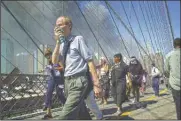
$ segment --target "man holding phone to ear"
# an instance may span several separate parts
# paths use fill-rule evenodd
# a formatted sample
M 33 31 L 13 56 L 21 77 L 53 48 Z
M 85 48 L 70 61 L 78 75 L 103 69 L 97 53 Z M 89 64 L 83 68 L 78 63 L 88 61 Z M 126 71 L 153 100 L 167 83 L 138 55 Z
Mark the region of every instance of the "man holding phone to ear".
M 65 16 L 62 16 L 57 19 L 56 24 L 54 31 L 55 36 L 56 44 L 52 57 L 52 63 L 56 63 L 60 60 L 61 60 L 64 66 L 65 88 L 65 94 L 67 98 L 61 113 L 59 119 L 65 120 L 76 119 L 91 119 L 91 118 L 87 110 L 84 100 L 86 97 L 88 93 L 84 93 L 87 92 L 89 84 L 88 75 L 89 71 L 91 75 L 93 80 L 93 87 L 96 98 L 97 97 L 101 96 L 101 89 L 99 83 L 98 77 L 96 71 L 93 61 L 93 55 L 85 43 L 84 38 L 80 36 L 71 35 L 72 25 L 71 19 L 70 18 Z

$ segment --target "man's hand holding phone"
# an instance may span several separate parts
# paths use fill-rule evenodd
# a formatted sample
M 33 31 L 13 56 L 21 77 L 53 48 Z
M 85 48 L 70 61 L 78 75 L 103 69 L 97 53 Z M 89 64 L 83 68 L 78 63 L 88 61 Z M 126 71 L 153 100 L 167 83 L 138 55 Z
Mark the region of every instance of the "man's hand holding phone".
M 54 39 L 56 40 L 57 44 L 60 44 L 64 42 L 65 41 L 64 30 L 61 28 L 57 26 L 55 26 L 54 31 L 54 35 L 55 35 Z

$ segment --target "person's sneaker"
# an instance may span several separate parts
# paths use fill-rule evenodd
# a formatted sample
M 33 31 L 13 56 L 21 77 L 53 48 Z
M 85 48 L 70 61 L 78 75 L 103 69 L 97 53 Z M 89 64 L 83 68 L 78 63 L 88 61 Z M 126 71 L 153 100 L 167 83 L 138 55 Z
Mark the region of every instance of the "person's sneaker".
M 53 118 L 52 115 L 48 114 L 45 114 L 43 118 L 41 118 L 45 120 L 48 119 L 52 119 Z
M 117 110 L 116 115 L 119 116 L 123 113 L 122 112 L 121 110 Z
M 132 101 L 133 104 L 136 103 L 136 99 L 135 97 Z
M 106 101 L 104 101 L 104 105 L 107 105 L 109 103 Z

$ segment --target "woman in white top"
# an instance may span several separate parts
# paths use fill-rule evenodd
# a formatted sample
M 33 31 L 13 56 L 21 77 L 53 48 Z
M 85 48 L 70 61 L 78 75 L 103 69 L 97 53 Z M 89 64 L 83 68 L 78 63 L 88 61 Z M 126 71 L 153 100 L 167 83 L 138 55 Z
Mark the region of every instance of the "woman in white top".
M 99 69 L 99 75 L 100 81 L 103 91 L 103 97 L 101 103 L 107 104 L 107 100 L 109 96 L 110 85 L 109 76 L 109 67 L 105 58 L 102 57 L 100 60 L 100 64 L 101 62 Z

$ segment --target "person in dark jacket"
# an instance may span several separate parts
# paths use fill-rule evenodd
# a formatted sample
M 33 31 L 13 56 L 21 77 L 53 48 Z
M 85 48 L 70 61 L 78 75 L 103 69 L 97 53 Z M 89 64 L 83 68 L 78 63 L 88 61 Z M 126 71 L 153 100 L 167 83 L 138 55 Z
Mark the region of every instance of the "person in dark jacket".
M 142 77 L 143 69 L 141 63 L 136 59 L 137 58 L 133 56 L 130 61 L 129 68 L 130 77 L 132 81 L 132 91 L 134 98 L 133 103 L 137 103 L 139 102 L 140 94 L 139 90 L 141 86 L 142 82 Z
M 111 77 L 112 91 L 111 89 L 112 95 L 117 106 L 117 113 L 118 115 L 122 114 L 123 110 L 122 112 L 122 103 L 125 102 L 126 98 L 126 76 L 128 69 L 127 65 L 123 62 L 122 57 L 123 56 L 119 53 L 115 55 L 114 56 L 114 61 L 115 63 L 111 70 L 112 70 L 111 73 Z

